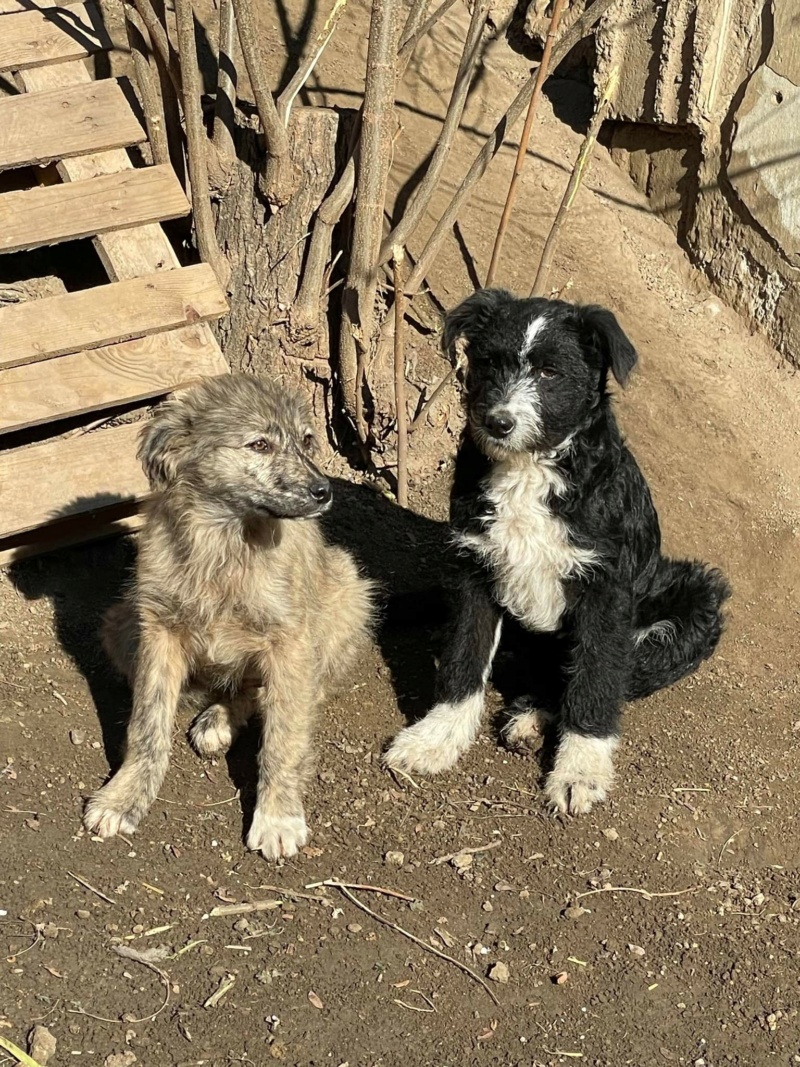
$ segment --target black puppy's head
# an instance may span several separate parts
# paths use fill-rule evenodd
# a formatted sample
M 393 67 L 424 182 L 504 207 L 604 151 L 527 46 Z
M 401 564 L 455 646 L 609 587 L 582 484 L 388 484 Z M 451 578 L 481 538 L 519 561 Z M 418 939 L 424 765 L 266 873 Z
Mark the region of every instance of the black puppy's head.
M 472 434 L 479 447 L 495 460 L 511 453 L 554 450 L 560 447 L 585 425 L 605 395 L 608 371 L 623 386 L 636 362 L 636 352 L 611 311 L 598 306 L 581 306 L 538 298 L 520 299 L 499 288 L 478 291 L 447 315 L 443 343 L 448 350 L 459 337 L 465 340 L 467 360 L 467 410 Z
M 153 489 L 166 493 L 187 491 L 215 514 L 241 520 L 265 515 L 277 518 L 312 518 L 329 509 L 332 497 L 330 482 L 313 462 L 318 447 L 306 399 L 276 384 L 244 374 L 233 374 L 211 379 L 178 392 L 158 408 L 155 417 L 146 425 L 140 437 L 139 456 Z

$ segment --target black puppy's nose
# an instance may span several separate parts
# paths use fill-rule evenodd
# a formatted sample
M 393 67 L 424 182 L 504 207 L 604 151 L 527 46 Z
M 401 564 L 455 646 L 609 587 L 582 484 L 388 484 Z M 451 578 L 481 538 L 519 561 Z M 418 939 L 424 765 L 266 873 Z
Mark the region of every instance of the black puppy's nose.
M 326 503 L 330 501 L 332 497 L 332 493 L 330 483 L 327 479 L 319 479 L 309 484 L 309 493 L 314 500 L 319 503 Z
M 507 413 L 491 413 L 486 416 L 485 423 L 486 427 L 493 436 L 500 437 L 506 437 L 513 431 L 516 425 L 515 419 Z

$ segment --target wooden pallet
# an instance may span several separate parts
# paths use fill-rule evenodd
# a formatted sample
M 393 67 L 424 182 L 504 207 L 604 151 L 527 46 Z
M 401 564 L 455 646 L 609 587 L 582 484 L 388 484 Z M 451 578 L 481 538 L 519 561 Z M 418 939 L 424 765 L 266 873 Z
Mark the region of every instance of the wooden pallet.
M 53 0 L 0 0 L 0 72 L 10 72 L 20 93 L 0 98 L 0 170 L 54 162 L 61 182 L 0 194 L 0 255 L 91 237 L 109 278 L 109 284 L 0 308 L 0 565 L 38 552 L 136 528 L 138 507 L 149 489 L 136 456 L 137 424 L 63 431 L 64 419 L 93 414 L 92 424 L 134 403 L 149 402 L 190 381 L 227 372 L 227 366 L 207 323 L 227 311 L 226 298 L 209 266 L 182 267 L 160 223 L 189 213 L 190 206 L 170 167 L 134 168 L 126 148 L 145 141 L 145 133 L 129 103 L 130 89 L 112 79 L 93 81 L 83 60 L 111 46 L 97 6 L 91 2 L 56 7 Z M 34 444 L 9 444 L 8 433 L 43 427 L 53 435 Z

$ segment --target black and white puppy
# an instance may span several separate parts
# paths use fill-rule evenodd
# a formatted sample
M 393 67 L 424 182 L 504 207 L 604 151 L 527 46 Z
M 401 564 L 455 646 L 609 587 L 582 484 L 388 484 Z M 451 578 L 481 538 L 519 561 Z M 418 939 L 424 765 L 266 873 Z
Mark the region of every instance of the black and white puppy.
M 612 781 L 622 703 L 648 695 L 691 672 L 714 651 L 722 632 L 722 605 L 730 593 L 722 574 L 700 563 L 670 560 L 661 554 L 659 523 L 648 487 L 617 426 L 606 387 L 609 371 L 623 386 L 636 362 L 636 352 L 611 311 L 541 299 L 519 299 L 500 289 L 477 292 L 448 315 L 444 347 L 463 337 L 467 357 L 466 402 L 468 419 L 458 451 L 451 500 L 451 522 L 462 565 L 453 628 L 439 666 L 435 707 L 421 720 L 399 732 L 386 756 L 389 767 L 428 774 L 451 768 L 478 735 L 487 684 L 505 613 L 513 617 L 528 631 L 560 634 L 566 651 L 565 680 L 558 710 L 558 749 L 546 785 L 547 798 L 560 812 L 583 813 L 605 798 Z M 509 740 L 518 743 L 539 730 L 534 711 L 513 714 L 506 731 Z

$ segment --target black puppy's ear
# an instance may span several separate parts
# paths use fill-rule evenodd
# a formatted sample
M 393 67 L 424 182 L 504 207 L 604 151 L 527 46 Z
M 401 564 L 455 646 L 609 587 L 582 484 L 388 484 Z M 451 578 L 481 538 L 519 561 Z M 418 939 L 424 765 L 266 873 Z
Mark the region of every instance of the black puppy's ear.
M 177 477 L 180 452 L 188 428 L 189 416 L 178 393 L 172 398 L 166 401 L 158 408 L 153 418 L 145 424 L 139 436 L 138 457 L 153 490 L 165 490 Z
M 635 348 L 622 329 L 615 315 L 608 309 L 598 306 L 588 306 L 579 309 L 581 324 L 586 336 L 586 342 L 597 351 L 601 358 L 605 369 L 611 371 L 619 384 L 624 386 L 637 361 L 637 354 Z
M 475 340 L 492 322 L 514 298 L 508 291 L 500 289 L 482 289 L 474 293 L 446 315 L 442 340 L 442 348 L 449 352 L 458 338 L 463 337 L 469 342 Z

